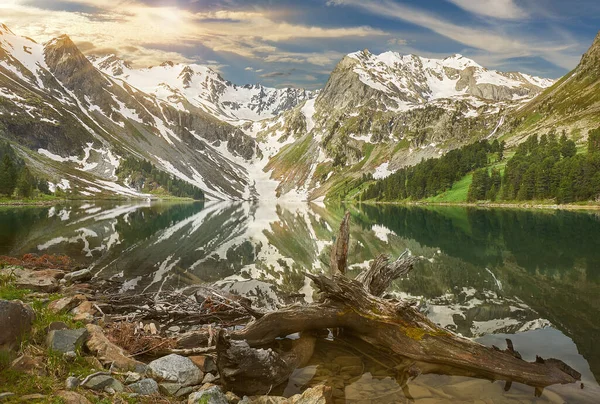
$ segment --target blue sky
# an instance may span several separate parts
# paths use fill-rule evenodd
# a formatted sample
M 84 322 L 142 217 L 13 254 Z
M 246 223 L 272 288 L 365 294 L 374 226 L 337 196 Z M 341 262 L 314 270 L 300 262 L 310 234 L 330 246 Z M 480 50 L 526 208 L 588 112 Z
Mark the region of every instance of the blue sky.
M 574 68 L 600 29 L 600 1 L 592 0 L 270 0 L 3 0 L 0 6 L 0 20 L 17 32 L 43 42 L 65 32 L 88 54 L 116 53 L 142 67 L 168 61 L 209 64 L 235 83 L 261 83 L 272 86 L 322 87 L 336 64 L 345 54 L 367 48 L 375 54 L 390 50 L 432 57 L 444 57 L 458 52 L 489 68 L 507 71 L 515 70 L 546 77 L 557 78 Z

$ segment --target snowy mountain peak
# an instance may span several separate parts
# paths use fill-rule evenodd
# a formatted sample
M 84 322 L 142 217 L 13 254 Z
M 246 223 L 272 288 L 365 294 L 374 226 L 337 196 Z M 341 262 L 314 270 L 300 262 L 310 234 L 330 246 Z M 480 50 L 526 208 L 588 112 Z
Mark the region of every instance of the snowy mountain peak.
M 120 58 L 114 54 L 110 54 L 103 57 L 92 56 L 88 58 L 93 64 L 98 66 L 100 70 L 105 71 L 109 71 L 113 74 L 110 75 L 117 76 L 122 75 L 125 69 L 131 69 L 131 63 Z
M 89 57 L 90 61 L 101 71 L 142 91 L 154 95 L 159 99 L 169 103 L 178 109 L 183 110 L 191 106 L 202 110 L 222 120 L 235 124 L 241 124 L 247 121 L 256 121 L 275 117 L 280 113 L 296 106 L 307 100 L 316 97 L 315 93 L 300 89 L 282 89 L 268 88 L 261 85 L 248 85 L 238 86 L 226 80 L 218 73 L 208 66 L 193 64 L 182 64 L 167 62 L 150 68 L 136 69 L 110 58 Z
M 354 61 L 353 70 L 362 83 L 387 95 L 391 102 L 385 104 L 393 109 L 409 109 L 417 105 L 443 99 L 455 99 L 473 96 L 487 101 L 509 101 L 530 98 L 552 85 L 554 81 L 519 73 L 506 73 L 486 69 L 474 61 L 459 54 L 452 55 L 443 59 L 426 58 L 415 55 L 404 55 L 390 51 L 376 55 L 366 50 L 350 54 L 346 57 Z

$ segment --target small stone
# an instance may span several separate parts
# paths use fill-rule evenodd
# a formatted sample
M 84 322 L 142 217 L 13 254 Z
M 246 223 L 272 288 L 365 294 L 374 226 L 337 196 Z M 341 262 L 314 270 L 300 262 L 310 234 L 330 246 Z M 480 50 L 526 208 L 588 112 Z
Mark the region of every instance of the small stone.
M 194 391 L 193 387 L 189 386 L 188 387 L 184 387 L 179 390 L 175 395 L 175 397 L 180 398 L 188 396 Z
M 92 356 L 88 356 L 84 357 L 84 359 L 86 362 L 87 363 L 95 369 L 101 370 L 105 369 L 104 368 L 102 364 L 96 357 Z
M 87 398 L 80 394 L 72 391 L 60 391 L 56 393 L 57 396 L 62 399 L 65 404 L 91 404 L 89 400 Z
M 47 337 L 47 345 L 50 350 L 62 353 L 72 352 L 78 351 L 86 341 L 88 334 L 86 329 L 79 329 L 75 330 L 54 330 L 49 333 Z
M 127 356 L 122 348 L 118 347 L 105 336 L 101 327 L 93 324 L 88 324 L 86 327 L 90 335 L 86 342 L 86 346 L 90 352 L 94 354 L 103 364 L 110 364 L 111 369 L 116 370 L 120 372 L 133 370 L 138 373 L 146 373 L 146 365 Z
M 14 360 L 11 364 L 11 369 L 16 371 L 25 373 L 30 375 L 43 376 L 47 374 L 45 366 L 44 359 L 40 357 L 34 357 L 27 355 L 22 355 Z
M 0 393 L 0 401 L 3 401 L 15 395 L 14 393 L 10 392 L 3 392 L 5 393 Z
M 104 392 L 110 395 L 114 395 L 116 394 L 116 390 L 113 388 L 109 386 L 107 386 L 104 388 Z
M 54 313 L 65 313 L 73 309 L 79 305 L 88 298 L 83 295 L 79 294 L 72 296 L 67 296 L 51 302 L 48 306 L 49 310 Z
M 99 391 L 105 391 L 105 388 L 108 387 L 117 392 L 122 392 L 124 389 L 123 385 L 117 380 L 110 376 L 106 375 L 98 375 L 91 378 L 85 382 L 82 386 L 89 389 Z
M 230 404 L 237 404 L 239 403 L 241 399 L 237 395 L 232 392 L 228 391 L 225 395 Z
M 179 390 L 183 387 L 181 384 L 177 383 L 160 383 L 159 386 L 159 390 L 163 395 L 170 396 L 175 396 Z
M 91 269 L 87 268 L 83 269 L 69 273 L 67 273 L 64 277 L 65 280 L 71 282 L 89 281 L 92 277 L 92 273 Z
M 217 368 L 215 362 L 211 356 L 203 355 L 196 356 L 190 356 L 189 358 L 202 372 L 207 373 L 217 373 Z
M 202 381 L 202 384 L 210 383 L 214 383 L 215 381 L 219 379 L 219 377 L 217 377 L 210 373 L 206 373 Z
M 296 395 L 289 398 L 289 404 L 328 404 L 332 402 L 332 391 L 331 387 L 323 385 L 319 385 L 306 390 L 300 395 Z
M 181 328 L 178 326 L 172 326 L 167 329 L 167 331 L 168 331 L 172 333 L 176 333 L 180 332 Z
M 48 333 L 51 331 L 58 330 L 64 330 L 69 329 L 69 327 L 65 322 L 61 321 L 54 321 L 56 322 L 52 322 L 49 326 L 45 328 L 45 332 Z
M 84 301 L 70 312 L 74 315 L 73 320 L 76 321 L 80 321 L 88 323 L 92 322 L 97 311 L 93 306 L 93 303 L 89 301 Z
M 213 386 L 203 390 L 199 391 L 191 394 L 188 398 L 188 404 L 229 404 L 227 398 L 218 386 Z
M 73 362 L 77 357 L 77 353 L 74 351 L 70 351 L 63 354 L 64 359 L 68 361 L 69 362 Z
M 47 396 L 45 396 L 41 394 L 38 393 L 34 394 L 24 395 L 20 397 L 20 401 L 37 401 L 42 400 Z
M 142 395 L 150 395 L 158 393 L 159 389 L 158 383 L 155 380 L 147 378 L 148 379 L 143 379 L 135 383 L 128 386 L 128 389 L 135 393 Z
M 153 323 L 148 323 L 150 324 L 146 324 L 143 328 L 145 333 L 152 335 L 156 335 L 158 332 L 156 325 Z
M 176 383 L 180 383 L 184 386 L 196 385 L 200 383 L 204 376 L 202 372 L 189 358 L 174 354 L 171 354 L 153 361 L 148 364 L 148 368 L 150 375 L 161 381 Z
M 131 372 L 127 372 L 126 376 L 125 384 L 130 384 L 135 383 L 141 380 L 143 378 L 142 377 L 139 373 L 133 372 L 129 371 Z
M 72 376 L 70 376 L 66 379 L 65 386 L 67 390 L 73 390 L 80 386 L 80 379 L 76 377 Z

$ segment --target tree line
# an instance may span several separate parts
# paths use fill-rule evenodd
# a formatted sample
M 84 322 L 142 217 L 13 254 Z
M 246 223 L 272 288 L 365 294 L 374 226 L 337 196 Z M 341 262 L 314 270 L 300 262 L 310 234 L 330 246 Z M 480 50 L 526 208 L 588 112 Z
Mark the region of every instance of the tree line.
M 502 177 L 498 171 L 485 168 L 475 171 L 468 195 L 468 201 L 501 199 L 507 201 L 554 200 L 558 203 L 567 203 L 596 200 L 600 197 L 600 128 L 589 131 L 587 153 L 577 154 L 576 144 L 563 133 L 559 138 L 555 132 L 540 136 L 533 135 L 517 147 L 515 154 L 507 163 Z
M 417 200 L 435 196 L 450 189 L 454 183 L 471 171 L 488 166 L 490 161 L 498 161 L 503 159 L 505 144 L 497 140 L 491 141 L 483 140 L 448 152 L 441 157 L 424 160 L 415 166 L 403 168 L 386 178 L 373 183 L 360 194 L 361 200 L 395 201 L 409 199 Z
M 204 199 L 204 194 L 201 189 L 187 182 L 161 170 L 148 161 L 130 157 L 121 161 L 116 173 L 119 178 L 124 180 L 127 179 L 129 185 L 140 191 L 149 192 L 160 192 L 161 190 L 173 196 L 189 198 L 200 200 Z
M 16 154 L 14 150 L 8 142 L 0 142 L 0 195 L 11 198 L 15 197 L 28 199 L 33 197 L 37 194 L 51 194 L 48 181 L 34 176 L 21 158 Z

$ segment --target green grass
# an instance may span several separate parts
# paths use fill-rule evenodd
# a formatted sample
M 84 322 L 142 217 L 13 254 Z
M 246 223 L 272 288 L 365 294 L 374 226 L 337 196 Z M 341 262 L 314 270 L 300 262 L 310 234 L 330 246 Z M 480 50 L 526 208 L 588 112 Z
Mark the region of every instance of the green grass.
M 5 196 L 0 196 L 0 204 L 15 205 L 27 205 L 42 204 L 50 202 L 60 201 L 65 200 L 65 198 L 52 195 L 41 194 L 35 197 L 24 199 L 7 197 Z
M 431 198 L 424 200 L 428 202 L 445 203 L 462 203 L 467 201 L 467 196 L 470 185 L 472 181 L 473 174 L 469 173 L 460 180 L 453 184 L 451 189 L 441 194 Z

